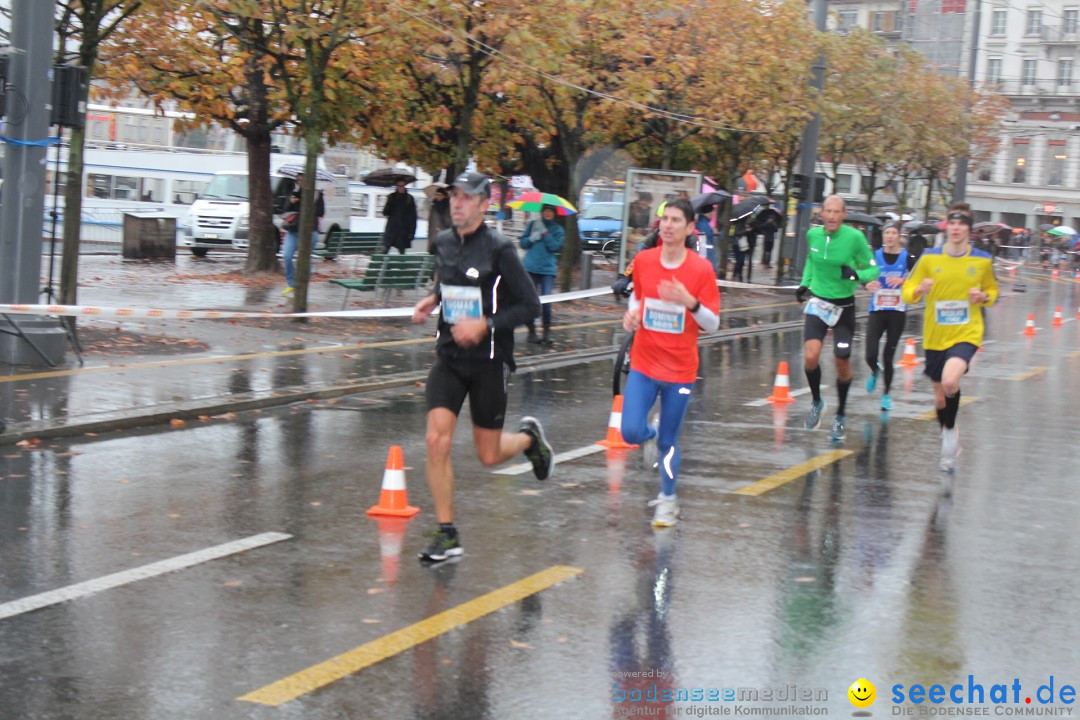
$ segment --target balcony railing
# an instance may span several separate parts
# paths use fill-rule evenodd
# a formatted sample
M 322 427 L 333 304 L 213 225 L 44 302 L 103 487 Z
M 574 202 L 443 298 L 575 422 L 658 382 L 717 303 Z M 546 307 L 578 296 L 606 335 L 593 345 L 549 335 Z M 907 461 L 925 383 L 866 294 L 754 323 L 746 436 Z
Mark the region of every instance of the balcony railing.
M 1071 97 L 1080 96 L 1080 81 L 1074 80 L 1068 84 L 1061 84 L 1056 80 L 1037 80 L 1032 83 L 1027 83 L 1021 80 L 1006 80 L 998 82 L 982 82 L 983 86 L 989 89 L 994 89 L 1007 96 L 1035 97 Z
M 1073 44 L 1080 43 L 1080 32 L 1075 24 L 1070 27 L 1048 26 L 1044 24 L 1041 28 L 1041 40 L 1046 43 L 1062 43 Z

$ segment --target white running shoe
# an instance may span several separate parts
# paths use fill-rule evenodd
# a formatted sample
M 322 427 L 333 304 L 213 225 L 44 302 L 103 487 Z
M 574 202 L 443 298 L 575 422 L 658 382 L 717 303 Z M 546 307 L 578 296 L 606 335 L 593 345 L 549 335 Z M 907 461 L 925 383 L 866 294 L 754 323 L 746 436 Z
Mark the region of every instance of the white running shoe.
M 661 494 L 656 499 L 649 502 L 648 505 L 655 508 L 652 524 L 656 527 L 671 527 L 675 525 L 677 521 L 679 513 L 679 507 L 676 496 L 665 496 Z
M 942 428 L 942 442 L 940 460 L 940 470 L 946 472 L 954 472 L 956 460 L 959 453 L 958 432 L 956 428 Z

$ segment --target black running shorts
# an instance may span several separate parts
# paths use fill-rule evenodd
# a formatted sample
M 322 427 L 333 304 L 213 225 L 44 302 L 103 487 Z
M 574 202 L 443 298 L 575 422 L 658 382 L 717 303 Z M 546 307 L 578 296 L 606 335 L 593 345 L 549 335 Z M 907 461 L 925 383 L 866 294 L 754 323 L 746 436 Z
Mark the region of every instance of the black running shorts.
M 834 355 L 838 358 L 845 359 L 850 357 L 851 353 L 853 338 L 856 328 L 856 314 L 854 302 L 852 304 L 845 306 L 840 317 L 835 326 L 831 328 L 820 318 L 815 315 L 804 314 L 804 341 L 815 340 L 824 341 L 829 330 L 833 330 Z
M 925 364 L 924 373 L 934 382 L 941 382 L 943 370 L 948 359 L 955 357 L 962 358 L 969 367 L 979 347 L 971 343 L 962 342 L 943 350 L 925 350 Z
M 503 429 L 507 399 L 507 387 L 510 374 L 509 366 L 500 361 L 454 361 L 437 358 L 429 373 L 425 393 L 428 411 L 437 408 L 446 408 L 458 415 L 468 395 L 473 426 L 485 429 Z

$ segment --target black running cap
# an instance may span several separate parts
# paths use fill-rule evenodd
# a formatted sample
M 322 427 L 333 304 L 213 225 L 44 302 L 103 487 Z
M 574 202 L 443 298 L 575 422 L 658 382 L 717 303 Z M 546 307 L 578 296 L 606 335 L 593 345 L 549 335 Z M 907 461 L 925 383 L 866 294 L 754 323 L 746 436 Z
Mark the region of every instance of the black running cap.
M 478 195 L 482 194 L 486 197 L 490 197 L 491 193 L 491 181 L 489 177 L 481 173 L 471 171 L 467 171 L 459 175 L 452 184 L 455 187 L 470 195 Z

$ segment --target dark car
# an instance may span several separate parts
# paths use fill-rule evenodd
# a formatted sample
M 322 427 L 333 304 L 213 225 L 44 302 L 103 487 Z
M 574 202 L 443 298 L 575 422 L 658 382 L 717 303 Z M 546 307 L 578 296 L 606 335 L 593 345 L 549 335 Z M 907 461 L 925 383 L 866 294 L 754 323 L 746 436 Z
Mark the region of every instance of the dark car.
M 588 206 L 581 214 L 578 219 L 579 236 L 584 250 L 591 250 L 602 251 L 613 255 L 617 252 L 622 235 L 623 204 L 619 202 L 597 202 Z

